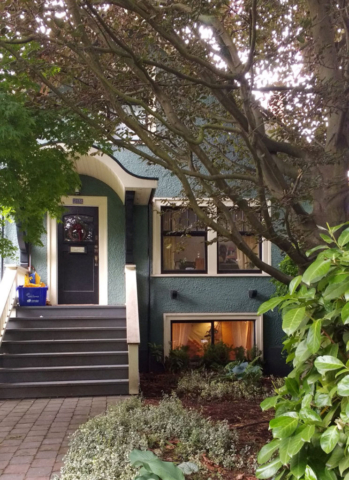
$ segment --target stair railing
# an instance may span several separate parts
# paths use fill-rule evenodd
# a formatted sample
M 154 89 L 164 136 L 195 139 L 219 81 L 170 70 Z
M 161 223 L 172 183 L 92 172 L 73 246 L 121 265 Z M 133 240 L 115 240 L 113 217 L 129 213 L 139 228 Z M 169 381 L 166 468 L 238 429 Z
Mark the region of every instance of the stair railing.
M 139 319 L 138 300 L 136 269 L 136 265 L 126 265 L 125 270 L 126 300 L 126 316 L 127 338 L 129 362 L 129 394 L 139 394 L 139 355 L 140 333 Z
M 17 294 L 16 290 L 17 286 L 24 284 L 24 278 L 28 270 L 20 266 L 16 265 L 6 265 L 6 267 L 3 278 L 0 284 L 0 344 L 1 344 L 3 337 L 4 332 L 6 328 L 7 322 L 10 316 L 13 309 L 16 305 Z

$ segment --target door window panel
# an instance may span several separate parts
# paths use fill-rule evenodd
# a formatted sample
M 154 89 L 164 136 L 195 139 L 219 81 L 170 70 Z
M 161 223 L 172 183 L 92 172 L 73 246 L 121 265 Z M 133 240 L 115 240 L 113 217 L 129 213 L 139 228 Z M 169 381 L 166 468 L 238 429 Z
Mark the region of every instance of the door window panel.
M 64 215 L 63 220 L 64 242 L 74 243 L 87 242 L 93 242 L 93 217 L 85 215 Z

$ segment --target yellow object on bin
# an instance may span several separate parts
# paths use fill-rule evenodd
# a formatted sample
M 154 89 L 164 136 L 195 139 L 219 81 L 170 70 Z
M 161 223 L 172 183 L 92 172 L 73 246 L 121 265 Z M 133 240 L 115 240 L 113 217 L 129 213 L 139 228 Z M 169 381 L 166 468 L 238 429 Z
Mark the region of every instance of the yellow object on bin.
M 24 281 L 24 287 L 34 288 L 37 287 L 46 287 L 45 283 L 41 282 L 41 279 L 40 274 L 39 276 L 37 272 L 35 272 L 35 282 L 31 283 L 33 279 L 33 275 L 30 275 L 28 272 L 25 276 Z

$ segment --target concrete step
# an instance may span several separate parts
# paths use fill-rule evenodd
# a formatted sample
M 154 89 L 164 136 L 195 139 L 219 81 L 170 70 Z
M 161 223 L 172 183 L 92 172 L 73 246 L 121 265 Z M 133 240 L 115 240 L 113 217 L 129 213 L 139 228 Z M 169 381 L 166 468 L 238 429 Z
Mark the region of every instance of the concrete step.
M 80 381 L 85 380 L 89 381 L 96 380 L 128 379 L 128 365 L 101 365 L 93 366 L 89 366 L 41 367 L 11 368 L 0 368 L 0 383 L 11 383 L 46 382 L 69 381 Z
M 60 305 L 58 306 L 30 307 L 17 307 L 15 316 L 19 318 L 26 318 L 37 317 L 48 318 L 67 317 L 65 316 L 82 318 L 89 317 L 93 317 L 116 318 L 125 317 L 125 305 L 116 305 L 114 306 L 110 305 L 106 306 L 92 305 Z
M 25 318 L 11 317 L 8 322 L 6 330 L 18 328 L 65 328 L 74 327 L 78 328 L 85 327 L 114 327 L 112 328 L 126 327 L 126 317 L 120 317 L 114 318 L 108 317 L 94 317 L 92 316 L 83 318 L 79 317 L 65 316 L 67 317 L 31 317 Z
M 50 340 L 95 339 L 126 339 L 126 327 L 83 327 L 79 328 L 73 327 L 63 328 L 59 328 L 22 328 L 6 329 L 4 337 L 4 341 L 37 340 Z
M 93 380 L 51 382 L 27 382 L 12 384 L 4 383 L 0 384 L 0 399 L 33 398 L 68 397 L 75 396 L 128 395 L 128 380 L 121 379 L 117 380 Z
M 89 351 L 93 352 L 110 351 L 127 351 L 128 349 L 126 339 L 106 339 L 92 338 L 90 339 L 56 340 L 8 341 L 4 339 L 1 345 L 1 353 L 19 354 L 22 353 L 43 353 L 66 352 L 84 352 Z
M 74 366 L 107 365 L 128 365 L 128 350 L 116 352 L 114 351 L 79 352 L 41 353 L 9 354 L 0 354 L 0 367 L 5 368 L 45 367 Z

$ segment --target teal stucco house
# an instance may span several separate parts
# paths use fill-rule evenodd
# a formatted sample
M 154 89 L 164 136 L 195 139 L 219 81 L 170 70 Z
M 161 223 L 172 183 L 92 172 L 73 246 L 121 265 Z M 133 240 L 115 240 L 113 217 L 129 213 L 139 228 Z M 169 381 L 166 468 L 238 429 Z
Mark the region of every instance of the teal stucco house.
M 76 167 L 81 179 L 81 189 L 62 199 L 65 209 L 61 224 L 51 218 L 45 218 L 47 232 L 42 247 L 28 247 L 14 225 L 9 225 L 5 234 L 18 244 L 18 260 L 3 259 L 0 298 L 0 312 L 3 331 L 0 353 L 0 398 L 48 396 L 138 393 L 139 372 L 149 369 L 148 343 L 162 344 L 166 355 L 170 349 L 186 345 L 191 356 L 200 356 L 206 343 L 222 341 L 227 344 L 248 349 L 255 345 L 262 349 L 268 372 L 282 373 L 284 362 L 281 356 L 282 330 L 278 313 L 257 315 L 258 306 L 271 295 L 274 288 L 268 275 L 256 269 L 232 242 L 215 238 L 215 233 L 200 225 L 193 211 L 182 207 L 180 183 L 163 168 L 148 165 L 129 152 L 117 152 L 113 158 L 92 148 L 91 153 L 76 160 Z M 48 287 L 47 297 L 51 306 L 37 306 L 33 298 L 24 308 L 16 305 L 16 287 L 22 284 L 28 265 L 33 265 Z M 245 238 L 264 261 L 277 265 L 280 260 L 280 253 L 266 241 L 261 242 L 248 230 L 240 213 L 235 212 Z

